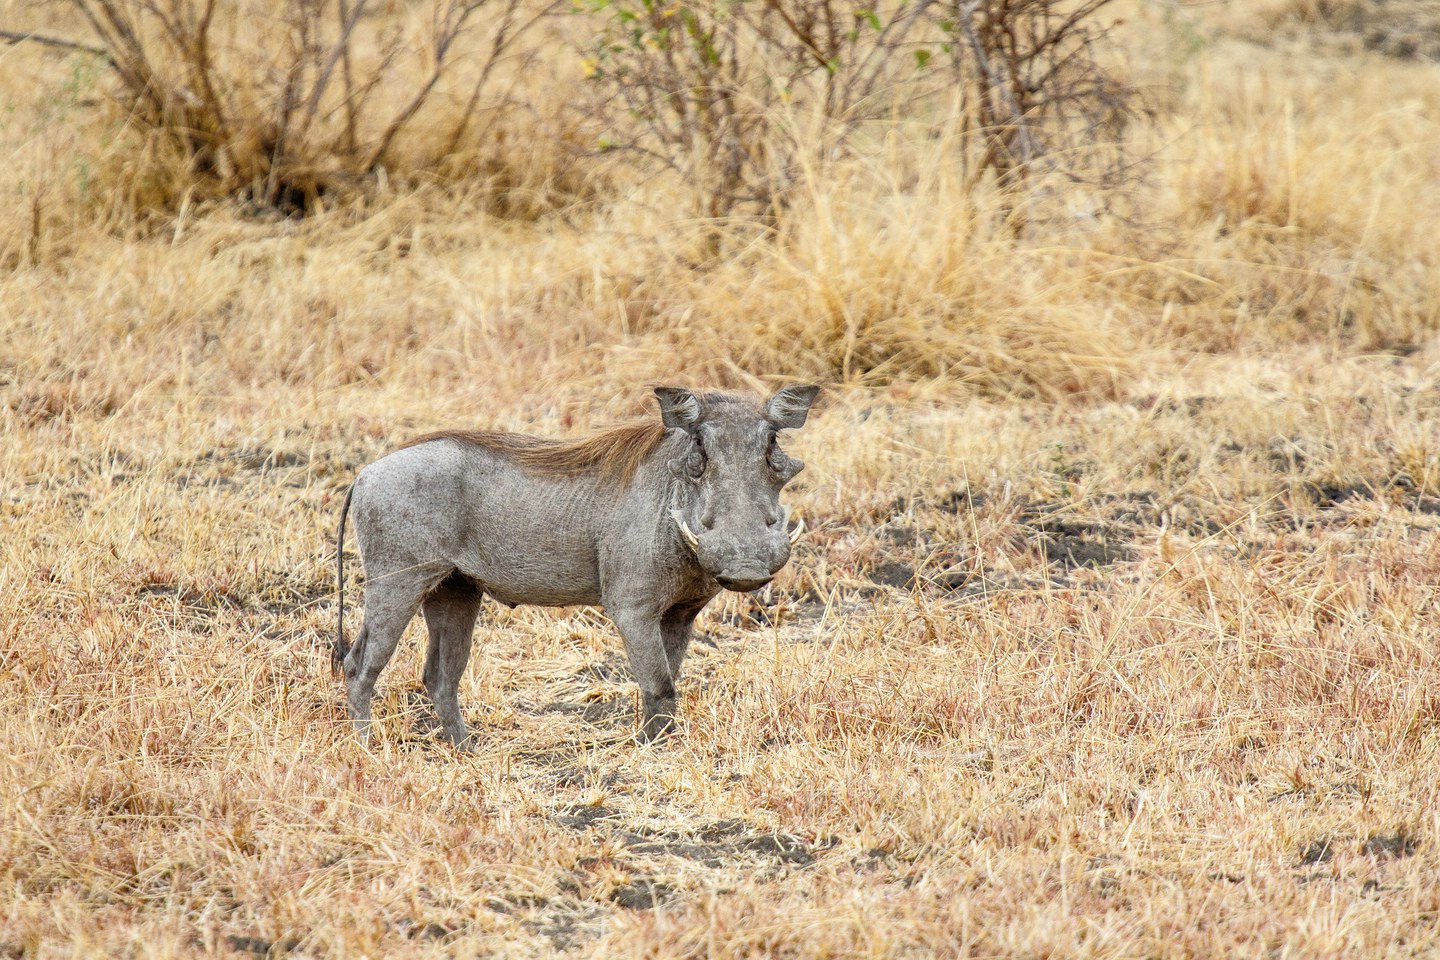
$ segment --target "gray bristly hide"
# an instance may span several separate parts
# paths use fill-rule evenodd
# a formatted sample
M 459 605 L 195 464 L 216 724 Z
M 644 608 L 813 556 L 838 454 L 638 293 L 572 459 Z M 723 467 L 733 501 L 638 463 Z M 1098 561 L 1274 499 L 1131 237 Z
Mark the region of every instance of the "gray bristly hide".
M 818 387 L 791 385 L 765 400 L 728 394 L 697 394 L 678 387 L 657 387 L 661 423 L 616 430 L 584 441 L 562 442 L 502 433 L 436 434 L 392 453 L 363 469 L 346 499 L 337 542 L 342 586 L 345 515 L 352 516 L 366 575 L 364 621 L 354 647 L 345 648 L 342 595 L 335 658 L 343 667 L 351 716 L 361 739 L 368 742 L 373 687 L 417 609 L 423 611 L 429 635 L 423 681 L 449 739 L 464 750 L 470 743 L 456 697 L 483 596 L 511 605 L 601 605 L 621 633 L 642 697 L 640 739 L 650 741 L 673 726 L 678 675 L 696 616 L 721 590 L 750 591 L 765 585 L 786 563 L 801 527 L 790 529 L 778 494 L 804 467 L 779 449 L 777 433 L 804 425 Z

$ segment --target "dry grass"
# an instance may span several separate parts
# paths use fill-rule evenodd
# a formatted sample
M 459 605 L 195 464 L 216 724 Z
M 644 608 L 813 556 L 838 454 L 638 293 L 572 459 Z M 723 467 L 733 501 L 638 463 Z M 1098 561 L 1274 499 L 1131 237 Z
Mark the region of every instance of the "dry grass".
M 1159 154 L 1125 199 L 1144 216 L 1120 226 L 1074 195 L 1045 199 L 1068 213 L 1022 241 L 1002 230 L 1003 199 L 960 189 L 940 139 L 900 132 L 851 165 L 811 184 L 779 236 L 763 242 L 728 224 L 716 255 L 713 224 L 672 221 L 664 193 L 603 200 L 534 221 L 500 217 L 485 186 L 424 187 L 278 224 L 223 204 L 153 222 L 92 202 L 82 173 L 103 148 L 98 101 L 55 94 L 74 61 L 26 46 L 0 48 L 0 197 L 0 628 L 0 954 L 20 956 L 1231 956 L 1416 956 L 1440 952 L 1440 663 L 1440 302 L 1437 67 L 1363 51 L 1335 55 L 1228 38 L 1283 15 L 1137 6 L 1129 29 L 1135 79 L 1164 86 L 1148 141 Z M 442 743 L 418 691 L 418 626 L 382 680 L 373 750 L 353 741 L 326 657 L 334 613 L 333 530 L 343 490 L 359 465 L 426 429 L 489 427 L 574 435 L 639 412 L 652 379 L 755 386 L 794 375 L 828 380 L 826 405 L 790 445 L 809 465 L 789 498 L 815 529 L 769 594 L 717 601 L 688 667 L 679 734 L 654 748 L 613 741 L 633 728 L 634 694 L 612 628 L 595 611 L 490 610 L 461 696 L 482 748 L 462 758 Z

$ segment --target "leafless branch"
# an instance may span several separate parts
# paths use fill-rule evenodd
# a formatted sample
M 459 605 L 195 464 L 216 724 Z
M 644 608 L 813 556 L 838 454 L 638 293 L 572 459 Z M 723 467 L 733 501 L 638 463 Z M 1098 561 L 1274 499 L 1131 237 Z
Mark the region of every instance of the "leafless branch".
M 19 32 L 7 30 L 0 30 L 0 39 L 12 45 L 27 42 L 31 42 L 60 49 L 64 49 L 87 53 L 103 57 L 109 57 L 109 52 L 104 48 L 65 39 L 32 32 Z

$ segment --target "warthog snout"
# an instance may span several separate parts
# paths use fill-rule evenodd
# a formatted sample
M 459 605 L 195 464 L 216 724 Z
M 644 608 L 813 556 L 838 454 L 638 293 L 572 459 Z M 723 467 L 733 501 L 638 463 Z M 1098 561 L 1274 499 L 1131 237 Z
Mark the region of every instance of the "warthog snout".
M 745 592 L 757 590 L 769 583 L 790 558 L 791 546 L 803 532 L 803 523 L 791 528 L 788 522 L 789 509 L 781 509 L 759 524 L 743 527 L 737 524 L 705 530 L 697 536 L 693 545 L 698 563 L 726 590 Z M 743 511 L 734 511 L 732 517 Z

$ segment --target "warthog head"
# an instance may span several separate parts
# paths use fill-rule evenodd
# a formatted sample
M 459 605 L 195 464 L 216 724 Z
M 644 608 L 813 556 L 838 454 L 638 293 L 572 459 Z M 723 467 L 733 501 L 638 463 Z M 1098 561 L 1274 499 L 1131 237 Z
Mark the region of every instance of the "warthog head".
M 686 442 L 679 455 L 667 463 L 678 482 L 671 504 L 671 516 L 683 541 L 693 550 L 701 568 L 727 590 L 750 591 L 766 585 L 789 559 L 791 543 L 800 535 L 802 525 L 789 529 L 789 509 L 779 503 L 780 490 L 804 468 L 803 462 L 790 457 L 778 446 L 778 431 L 803 426 L 819 387 L 799 385 L 782 388 L 761 406 L 751 399 L 723 394 L 695 394 L 679 387 L 657 387 L 664 424 L 672 434 L 682 433 Z

